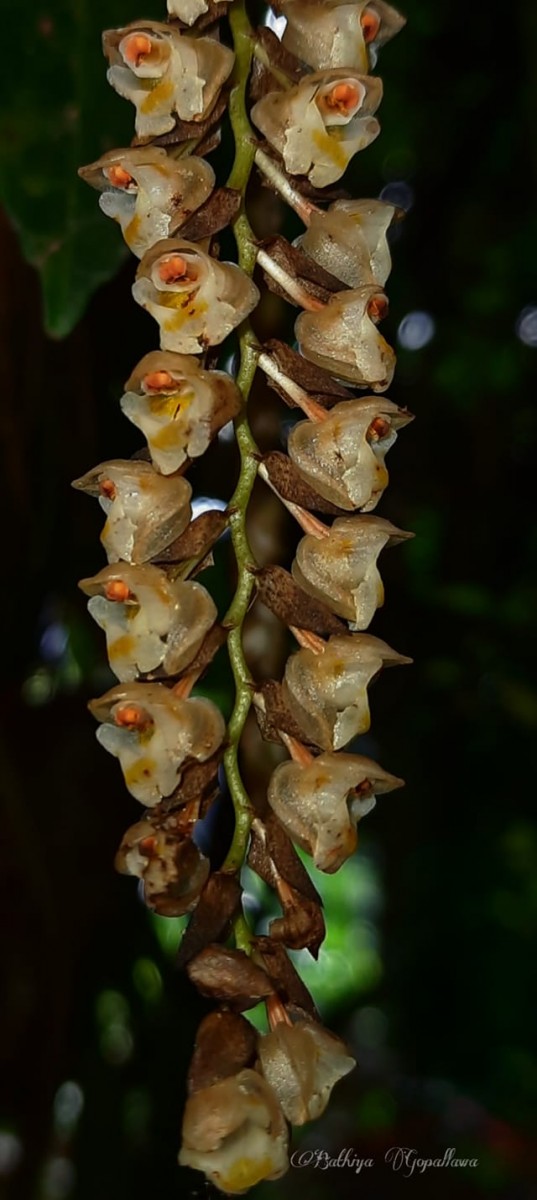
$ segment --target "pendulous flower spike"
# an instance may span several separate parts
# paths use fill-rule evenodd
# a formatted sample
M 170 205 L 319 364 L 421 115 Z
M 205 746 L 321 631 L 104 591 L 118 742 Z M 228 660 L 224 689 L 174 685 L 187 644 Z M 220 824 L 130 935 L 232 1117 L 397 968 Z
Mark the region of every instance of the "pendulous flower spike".
M 288 453 L 303 479 L 323 498 L 345 510 L 353 511 L 359 509 L 368 512 L 375 508 L 388 483 L 388 474 L 384 462 L 386 454 L 395 443 L 398 430 L 412 420 L 412 416 L 384 397 L 367 397 L 360 400 L 343 402 L 331 409 L 322 422 L 309 420 L 297 423 L 291 431 L 288 440 Z
M 134 681 L 138 675 L 162 670 L 165 674 L 176 675 L 192 662 L 217 617 L 217 609 L 208 591 L 200 583 L 170 579 L 166 572 L 154 566 L 118 563 L 110 565 L 91 578 L 82 580 L 79 585 L 83 592 L 90 597 L 88 609 L 93 618 L 106 633 L 107 649 L 111 669 L 121 682 Z
M 168 239 L 158 243 L 145 254 L 140 264 L 132 291 L 135 300 L 153 316 L 159 324 L 161 349 L 187 355 L 200 353 L 209 346 L 219 345 L 254 309 L 259 299 L 258 289 L 240 267 L 232 263 L 222 263 L 203 251 L 197 244 L 177 239 Z
M 213 1184 L 225 1193 L 241 1194 L 263 1180 L 280 1178 L 288 1169 L 288 1136 L 286 1122 L 273 1090 L 261 1075 L 249 1068 L 198 1092 L 188 1099 L 183 1119 L 182 1146 L 179 1157 L 180 1164 L 202 1171 Z
M 176 120 L 201 122 L 209 115 L 217 100 L 221 89 L 232 70 L 234 58 L 232 51 L 213 38 L 185 36 L 169 25 L 157 22 L 141 21 L 116 30 L 108 30 L 103 35 L 103 50 L 110 64 L 106 79 L 119 94 L 132 102 L 136 109 L 135 127 L 138 138 L 147 139 L 167 133 L 174 128 Z
M 161 147 L 148 146 L 109 151 L 94 163 L 79 169 L 81 178 L 101 193 L 99 203 L 101 210 L 120 225 L 127 246 L 139 259 L 157 242 L 173 235 L 210 196 L 215 184 L 215 175 L 212 167 L 204 159 L 193 156 L 174 159 Z
M 146 355 L 138 364 L 125 385 L 126 391 L 120 402 L 123 412 L 145 435 L 154 466 L 165 475 L 175 472 L 189 459 L 197 458 L 205 452 L 213 436 L 240 412 L 241 398 L 236 383 L 223 371 L 207 371 L 202 369 L 196 357 L 155 350 Z
M 384 598 L 377 560 L 383 547 L 411 536 L 371 513 L 388 482 L 384 457 L 411 416 L 384 396 L 393 375 L 395 355 L 377 329 L 389 306 L 384 288 L 392 267 L 387 232 L 398 211 L 382 200 L 322 198 L 317 190 L 339 182 L 352 158 L 376 138 L 383 82 L 370 74 L 380 48 L 405 22 L 384 0 L 272 0 L 287 22 L 281 43 L 271 29 L 252 31 L 243 0 L 167 0 L 168 22 L 138 20 L 102 35 L 111 86 L 135 106 L 133 146 L 110 150 L 79 173 L 99 194 L 100 209 L 118 223 L 128 246 L 140 259 L 132 296 L 160 325 L 160 349 L 145 355 L 129 375 L 121 411 L 143 433 L 148 446 L 133 459 L 102 463 L 73 484 L 98 498 L 107 516 L 102 539 L 110 565 L 80 583 L 92 616 L 105 632 L 109 661 L 120 682 L 91 704 L 100 744 L 119 761 L 128 791 L 146 810 L 126 833 L 116 856 L 117 870 L 138 878 L 146 905 L 162 917 L 189 916 L 177 958 L 200 992 L 223 1006 L 200 1023 L 189 1074 L 180 1163 L 194 1167 L 225 1194 L 241 1194 L 261 1181 L 280 1178 L 288 1168 L 288 1121 L 300 1125 L 323 1113 L 334 1085 L 355 1065 L 344 1044 L 321 1026 L 313 999 L 287 953 L 305 948 L 316 958 L 326 933 L 321 899 L 297 851 L 300 846 L 327 874 L 337 871 L 357 846 L 357 822 L 375 805 L 375 796 L 402 785 L 374 761 L 341 749 L 370 726 L 368 687 L 383 667 L 410 661 L 364 631 Z M 287 508 L 303 532 L 290 573 L 271 562 L 259 570 L 249 542 L 250 502 L 257 474 Z M 191 487 L 183 475 L 232 420 L 239 463 L 237 485 L 222 512 L 218 501 L 191 520 Z M 245 655 L 243 621 L 257 597 L 299 642 L 280 680 L 255 681 Z M 305 414 L 289 433 L 287 454 L 257 448 L 249 423 L 248 398 L 258 366 L 285 403 Z M 306 227 L 294 246 L 276 230 L 257 241 L 248 221 L 247 191 L 254 163 Z M 240 770 L 241 737 L 253 702 L 262 736 L 289 752 L 269 780 L 267 802 L 253 808 Z M 252 278 L 257 260 L 265 285 L 303 310 L 296 323 L 297 350 L 273 336 L 262 346 L 247 322 L 260 297 Z M 212 547 L 227 530 L 238 577 L 234 597 L 221 622 L 208 590 L 191 579 L 212 564 Z M 241 869 L 245 861 L 273 891 L 280 908 L 265 937 L 253 934 L 243 907 Z M 228 728 L 216 704 L 191 692 L 226 641 L 236 695 Z M 197 845 L 198 826 L 218 796 L 225 800 L 224 777 L 234 809 L 235 827 L 227 852 L 211 844 L 217 871 Z M 203 156 L 220 143 L 227 105 L 235 146 L 234 164 L 224 186 Z M 271 1033 L 260 1038 L 239 1012 L 264 1000 Z M 215 233 L 231 225 L 239 262 L 221 262 Z M 238 335 L 224 353 L 237 376 L 215 369 L 219 347 L 235 329 Z M 221 43 L 216 21 L 228 12 L 234 50 Z M 266 141 L 258 147 L 250 118 Z M 347 383 L 369 393 L 358 400 Z M 231 95 L 225 88 L 235 62 Z
M 380 132 L 380 127 L 374 115 L 382 99 L 382 83 L 378 78 L 365 76 L 345 69 L 335 69 L 304 76 L 301 82 L 285 91 L 269 93 L 254 105 L 251 115 L 252 120 L 275 150 L 281 155 L 287 172 L 292 175 L 305 175 L 314 187 L 324 187 L 340 179 L 354 155 L 368 146 Z
M 157 556 L 186 529 L 191 517 L 190 501 L 192 490 L 190 484 L 179 475 L 165 477 L 157 473 L 149 463 L 136 460 L 112 460 L 96 467 L 72 483 L 74 487 L 98 498 L 107 518 L 100 537 L 110 563 L 120 559 L 132 563 L 144 563 Z
M 221 713 L 211 701 L 199 698 L 180 700 L 164 684 L 131 683 L 111 689 L 88 706 L 100 724 L 96 736 L 106 750 L 119 759 L 127 788 L 133 796 L 148 808 L 152 808 L 175 791 L 180 781 L 180 770 L 189 758 L 204 763 L 218 750 L 224 740 L 225 726 Z

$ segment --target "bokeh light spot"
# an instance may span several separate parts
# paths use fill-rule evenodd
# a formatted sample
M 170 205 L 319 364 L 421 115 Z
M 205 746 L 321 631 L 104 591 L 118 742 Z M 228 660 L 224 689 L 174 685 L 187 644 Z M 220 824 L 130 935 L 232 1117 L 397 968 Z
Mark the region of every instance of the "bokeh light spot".
M 157 966 L 151 959 L 145 958 L 140 958 L 135 963 L 133 967 L 133 979 L 136 989 L 145 1001 L 151 1004 L 156 1004 L 161 999 L 163 988 L 162 976 Z
M 75 1081 L 65 1081 L 58 1089 L 54 1101 L 54 1119 L 55 1127 L 58 1131 L 69 1133 L 74 1129 L 81 1115 L 84 1104 L 83 1091 Z
M 405 211 L 409 211 L 413 206 L 415 197 L 412 187 L 404 180 L 398 181 L 390 181 L 382 190 L 380 194 L 380 199 Z
M 23 1158 L 23 1146 L 21 1140 L 11 1131 L 4 1129 L 0 1131 L 0 1177 L 9 1175 L 16 1170 Z
M 515 328 L 517 336 L 523 344 L 532 348 L 537 348 L 537 306 L 528 306 L 522 310 L 517 319 Z
M 431 315 L 423 311 L 414 311 L 406 315 L 400 323 L 397 333 L 399 344 L 405 349 L 412 351 L 420 350 L 429 344 L 436 334 L 436 325 Z

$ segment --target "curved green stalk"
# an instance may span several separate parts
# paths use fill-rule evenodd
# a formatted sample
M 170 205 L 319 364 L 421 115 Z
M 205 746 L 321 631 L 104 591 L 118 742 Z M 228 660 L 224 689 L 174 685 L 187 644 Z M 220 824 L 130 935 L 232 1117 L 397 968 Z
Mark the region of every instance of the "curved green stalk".
M 228 651 L 235 684 L 235 701 L 227 733 L 227 749 L 224 756 L 224 765 L 235 814 L 235 829 L 232 843 L 222 869 L 227 872 L 239 871 L 244 861 L 252 817 L 251 805 L 241 777 L 238 760 L 238 747 L 252 700 L 252 680 L 245 660 L 242 641 L 243 624 L 252 596 L 254 581 L 251 568 L 255 563 L 246 532 L 246 514 L 257 472 L 257 447 L 249 426 L 247 411 L 247 403 L 257 364 L 255 341 L 249 324 L 245 322 L 240 331 L 240 365 L 236 381 L 243 397 L 243 408 L 235 422 L 235 431 L 240 457 L 240 475 L 229 506 L 231 535 L 238 573 L 236 592 L 223 622 L 228 629 Z M 245 272 L 252 276 L 256 260 L 256 250 L 252 231 L 245 210 L 245 195 L 255 156 L 254 136 L 249 122 L 246 105 L 246 92 L 253 51 L 252 32 L 243 0 L 236 0 L 229 15 L 235 51 L 235 82 L 230 99 L 230 119 L 235 141 L 235 161 L 227 185 L 241 191 L 241 208 L 233 224 L 233 230 L 237 245 L 239 263 Z

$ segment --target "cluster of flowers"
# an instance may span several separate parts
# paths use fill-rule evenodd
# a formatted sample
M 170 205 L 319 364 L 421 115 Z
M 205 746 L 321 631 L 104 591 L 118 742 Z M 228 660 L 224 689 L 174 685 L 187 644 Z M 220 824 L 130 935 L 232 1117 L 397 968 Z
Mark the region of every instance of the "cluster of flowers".
M 304 527 L 291 573 L 270 565 L 257 573 L 258 594 L 292 630 L 300 647 L 288 660 L 283 680 L 261 685 L 254 698 L 262 735 L 287 746 L 292 759 L 277 766 L 269 783 L 267 811 L 253 820 L 248 862 L 279 895 L 283 916 L 271 924 L 270 936 L 253 938 L 250 956 L 225 944 L 240 907 L 240 884 L 233 874 L 213 870 L 194 840 L 195 827 L 216 795 L 226 732 L 221 713 L 209 699 L 192 697 L 191 691 L 226 636 L 207 588 L 193 580 L 226 523 L 222 513 L 206 513 L 192 521 L 187 467 L 242 407 L 235 381 L 200 357 L 219 344 L 256 308 L 259 290 L 241 267 L 214 258 L 212 237 L 235 213 L 242 197 L 216 185 L 214 170 L 202 156 L 217 144 L 234 54 L 218 40 L 216 21 L 232 0 L 168 0 L 168 23 L 141 21 L 103 35 L 110 84 L 136 107 L 134 145 L 108 152 L 79 174 L 100 192 L 100 208 L 119 224 L 128 247 L 140 260 L 132 295 L 159 322 L 160 348 L 139 361 L 126 385 L 121 410 L 143 433 L 148 447 L 139 458 L 102 463 L 74 483 L 98 499 L 107 517 L 101 537 L 109 565 L 81 584 L 92 616 L 105 633 L 109 663 L 119 683 L 90 705 L 102 745 L 119 760 L 127 788 L 147 811 L 126 833 L 115 861 L 119 870 L 141 879 L 146 904 L 162 916 L 192 915 L 181 945 L 180 958 L 201 992 L 222 1006 L 201 1024 L 191 1067 L 180 1162 L 201 1170 L 224 1192 L 241 1193 L 260 1180 L 279 1178 L 288 1167 L 288 1123 L 300 1125 L 321 1114 L 335 1083 L 355 1065 L 342 1042 L 324 1029 L 285 949 L 308 948 L 315 956 L 325 934 L 320 899 L 292 845 L 299 844 L 325 872 L 335 872 L 355 849 L 357 822 L 381 794 L 402 782 L 368 759 L 342 750 L 370 726 L 367 687 L 383 666 L 409 661 L 365 631 L 384 596 L 376 559 L 384 547 L 408 536 L 372 513 L 387 484 L 385 456 L 410 416 L 383 395 L 393 376 L 394 354 L 377 329 L 388 308 L 384 288 L 391 265 L 386 233 L 397 212 L 379 200 L 337 200 L 321 210 L 318 189 L 339 180 L 352 156 L 377 136 L 382 83 L 368 74 L 380 47 L 404 22 L 383 0 L 277 0 L 287 24 L 281 45 L 259 30 L 252 119 L 265 139 L 256 156 L 259 168 L 304 219 L 305 231 L 293 247 L 280 237 L 259 245 L 256 256 L 270 286 L 304 309 L 295 325 L 300 354 L 276 341 L 261 349 L 257 363 L 286 402 L 306 413 L 289 436 L 288 455 L 267 454 L 258 470 Z M 264 1000 L 271 1030 L 260 1037 L 241 1013 Z M 347 383 L 373 393 L 356 399 Z

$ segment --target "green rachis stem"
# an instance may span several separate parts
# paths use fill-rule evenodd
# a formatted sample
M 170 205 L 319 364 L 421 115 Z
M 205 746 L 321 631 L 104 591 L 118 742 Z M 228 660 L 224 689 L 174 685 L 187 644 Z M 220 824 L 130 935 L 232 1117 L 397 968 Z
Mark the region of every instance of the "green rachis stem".
M 243 622 L 251 601 L 254 583 L 251 571 L 254 561 L 246 530 L 246 514 L 257 472 L 257 448 L 248 423 L 247 403 L 257 364 L 255 344 L 250 326 L 246 322 L 241 328 L 239 337 L 240 361 L 237 383 L 243 397 L 243 407 L 234 424 L 240 457 L 240 472 L 237 484 L 229 505 L 231 537 L 237 566 L 237 586 L 233 600 L 223 621 L 228 629 L 228 651 L 235 684 L 235 703 L 228 727 L 224 766 L 235 813 L 235 829 L 233 839 L 222 869 L 227 872 L 239 872 L 245 858 L 252 817 L 251 805 L 241 777 L 238 759 L 238 746 L 252 701 L 251 677 L 245 660 L 242 641 Z M 233 230 L 237 245 L 239 265 L 251 276 L 255 267 L 256 253 L 254 238 L 245 210 L 245 194 L 254 162 L 255 146 L 246 106 L 246 92 L 253 51 L 252 32 L 243 0 L 236 0 L 231 9 L 230 22 L 236 55 L 234 81 L 230 99 L 230 117 L 235 143 L 235 160 L 227 185 L 240 191 L 242 198 L 241 208 L 233 224 Z

